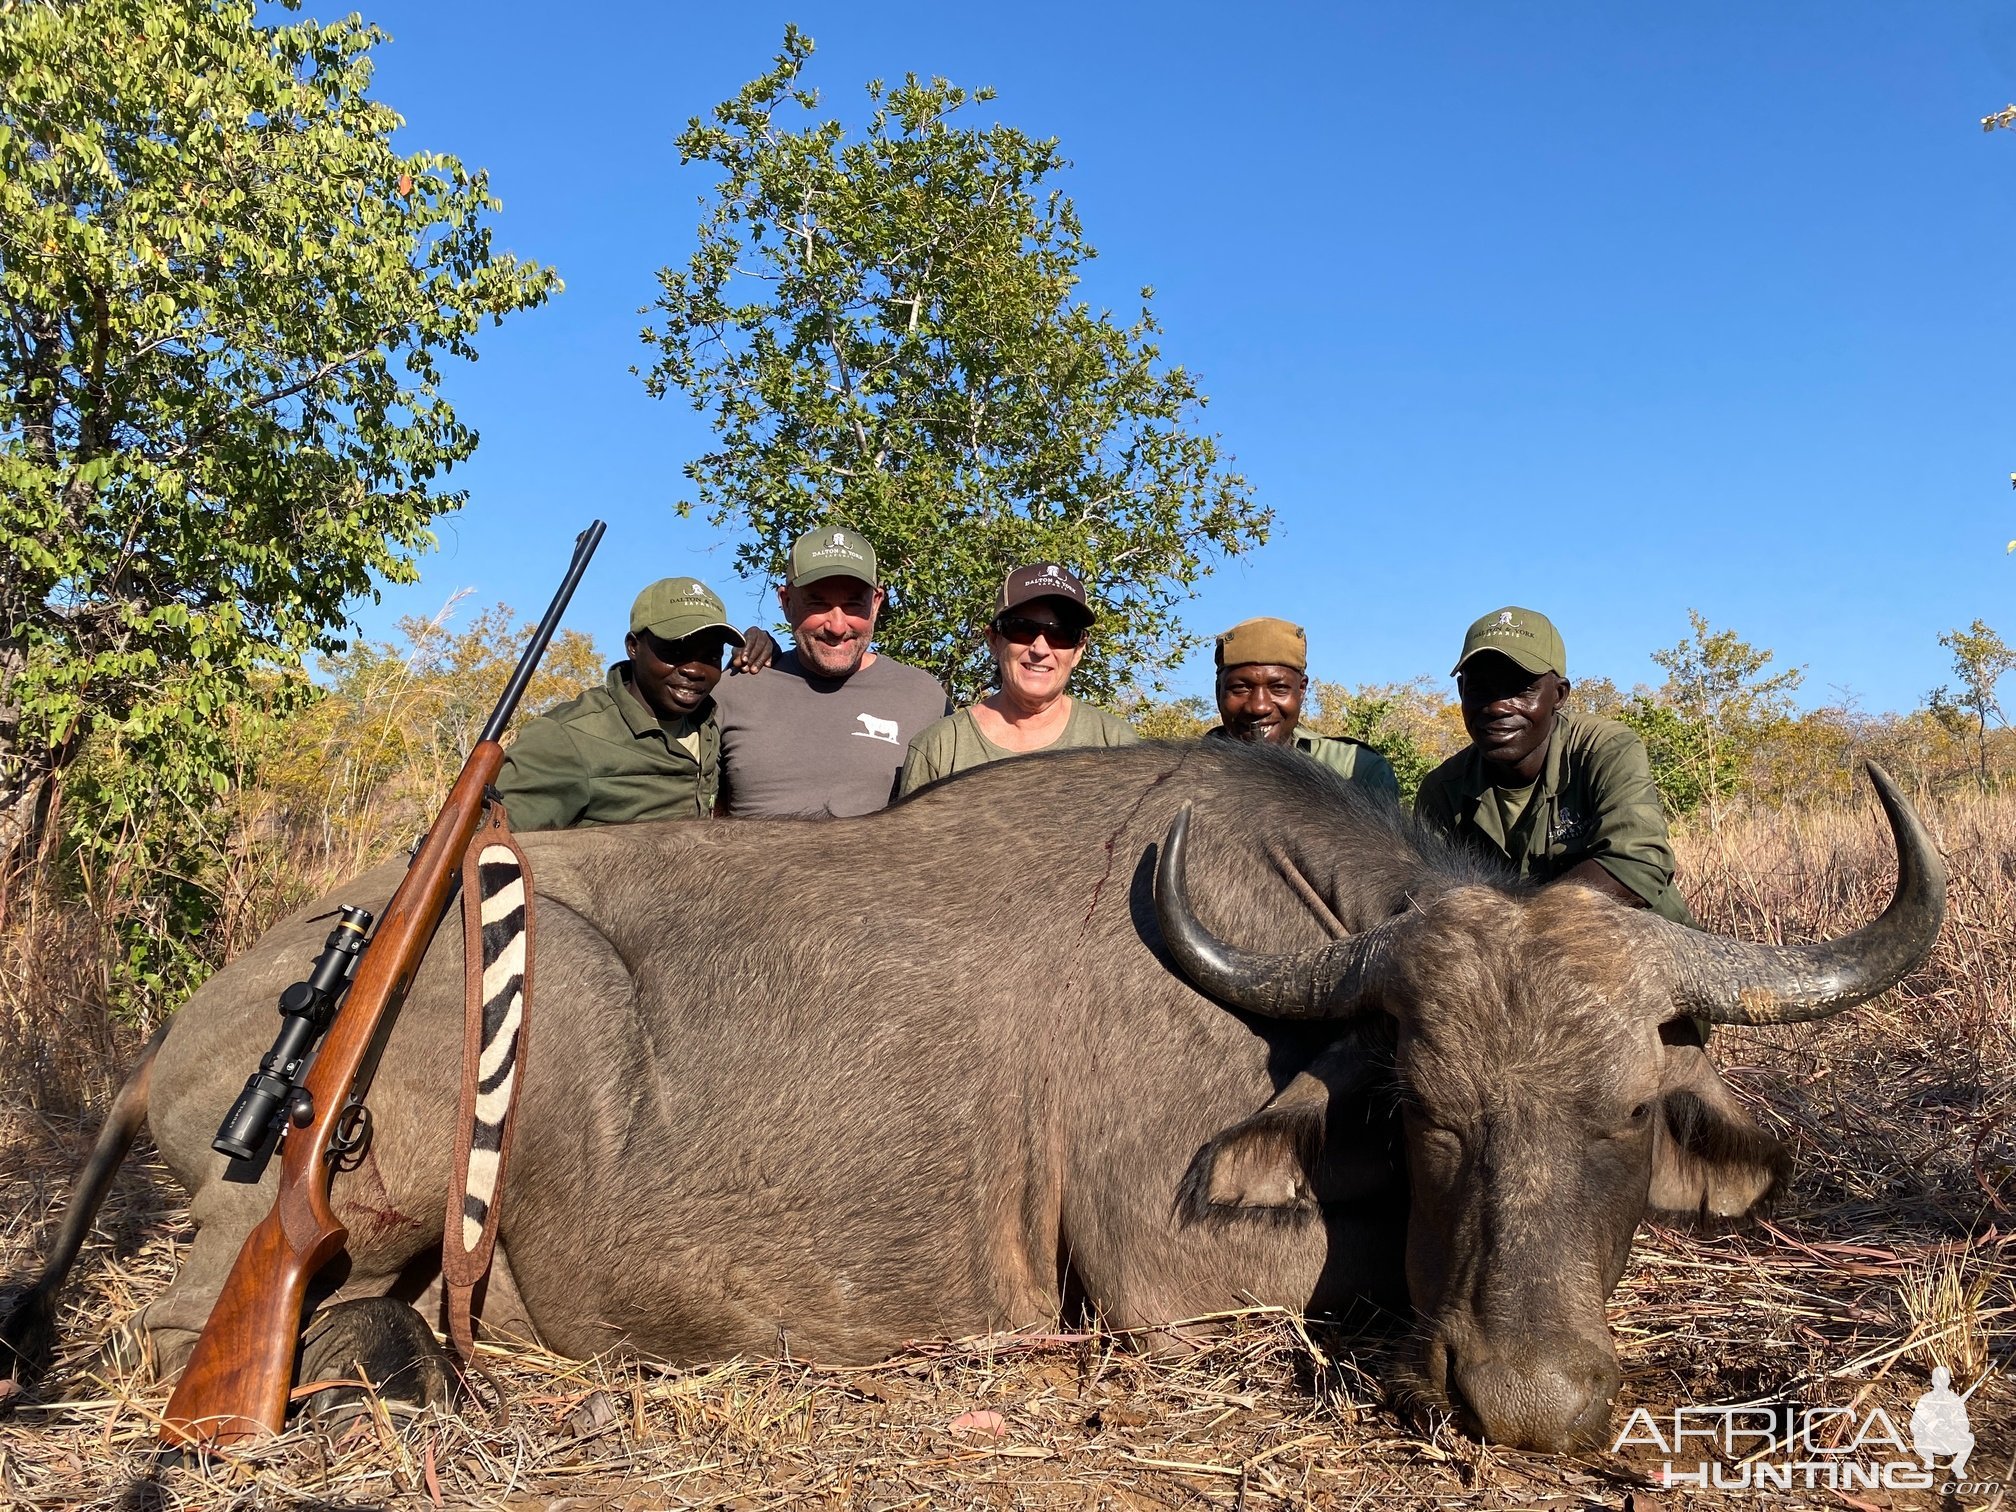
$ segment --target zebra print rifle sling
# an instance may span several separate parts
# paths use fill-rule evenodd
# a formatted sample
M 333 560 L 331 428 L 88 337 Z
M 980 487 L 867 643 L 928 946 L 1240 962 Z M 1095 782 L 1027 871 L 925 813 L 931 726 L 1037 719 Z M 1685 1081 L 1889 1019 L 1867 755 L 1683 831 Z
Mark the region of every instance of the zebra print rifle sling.
M 532 984 L 533 897 L 530 867 L 492 790 L 485 819 L 465 853 L 462 883 L 466 994 L 465 1036 L 453 1183 L 449 1195 L 443 1244 L 443 1275 L 452 1345 L 466 1367 L 474 1364 L 474 1293 L 488 1272 L 497 1238 L 502 1194 L 525 1055 Z

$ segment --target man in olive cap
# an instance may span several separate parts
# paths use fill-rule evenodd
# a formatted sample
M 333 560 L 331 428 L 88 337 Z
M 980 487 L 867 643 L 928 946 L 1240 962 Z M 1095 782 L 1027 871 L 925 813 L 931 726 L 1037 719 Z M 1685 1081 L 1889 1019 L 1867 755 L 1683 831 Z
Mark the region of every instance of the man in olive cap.
M 1399 785 L 1391 765 L 1375 748 L 1352 737 L 1300 734 L 1297 726 L 1308 685 L 1306 635 L 1302 627 L 1278 618 L 1262 617 L 1245 620 L 1217 636 L 1215 650 L 1217 704 L 1222 724 L 1206 733 L 1206 737 L 1291 746 L 1370 791 L 1398 803 Z
M 497 785 L 514 828 L 528 830 L 712 815 L 717 793 L 720 743 L 712 696 L 722 674 L 723 651 L 738 647 L 737 665 L 764 665 L 773 646 L 767 633 L 752 628 L 746 635 L 729 625 L 721 599 L 698 579 L 677 576 L 653 583 L 637 595 L 624 645 L 629 658 L 610 667 L 605 683 L 525 723 L 509 749 Z
M 779 600 L 793 633 L 793 647 L 760 676 L 732 678 L 719 691 L 723 770 L 722 809 L 737 817 L 847 817 L 876 811 L 891 802 L 911 738 L 951 710 L 944 687 L 929 673 L 877 654 L 870 648 L 877 618 L 885 600 L 874 549 L 853 530 L 827 525 L 808 532 L 793 543 Z
M 1452 836 L 1500 855 L 1538 882 L 1573 881 L 1685 924 L 1696 923 L 1673 883 L 1674 857 L 1645 748 L 1636 733 L 1616 721 L 1562 710 L 1570 689 L 1563 640 L 1549 619 L 1529 609 L 1509 605 L 1477 619 L 1466 635 L 1455 669 L 1464 722 L 1473 743 L 1425 777 L 1415 802 L 1415 814 Z

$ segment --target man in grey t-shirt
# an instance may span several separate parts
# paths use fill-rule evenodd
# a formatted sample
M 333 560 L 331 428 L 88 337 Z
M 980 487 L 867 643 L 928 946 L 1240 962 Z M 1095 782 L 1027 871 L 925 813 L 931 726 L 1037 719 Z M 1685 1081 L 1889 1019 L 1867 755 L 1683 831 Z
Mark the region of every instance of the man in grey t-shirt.
M 721 809 L 739 818 L 848 817 L 876 811 L 891 802 L 911 737 L 950 711 L 950 701 L 938 679 L 868 649 L 883 600 L 874 550 L 856 532 L 823 526 L 794 541 L 780 601 L 793 631 L 794 646 L 763 673 L 724 679 L 714 694 L 721 736 Z

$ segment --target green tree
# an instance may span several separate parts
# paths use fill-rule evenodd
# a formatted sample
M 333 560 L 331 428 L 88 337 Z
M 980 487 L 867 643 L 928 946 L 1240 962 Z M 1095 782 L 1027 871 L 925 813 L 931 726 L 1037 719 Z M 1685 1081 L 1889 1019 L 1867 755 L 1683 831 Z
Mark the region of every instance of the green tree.
M 1351 686 L 1324 680 L 1314 681 L 1301 726 L 1315 733 L 1348 736 L 1365 742 L 1380 752 L 1394 768 L 1403 801 L 1411 804 L 1424 777 L 1467 741 L 1457 702 L 1424 676 L 1407 682 Z
M 1195 694 L 1171 700 L 1156 699 L 1144 695 L 1129 701 L 1118 710 L 1145 740 L 1195 740 L 1218 722 L 1216 712 L 1211 702 Z
M 1571 689 L 1566 706 L 1571 712 L 1615 719 L 1626 705 L 1627 698 L 1611 678 L 1600 676 L 1577 676 L 1571 680 Z
M 398 115 L 366 94 L 379 31 L 357 19 L 261 26 L 251 0 L 20 0 L 0 5 L 0 862 L 41 841 L 61 774 L 92 741 L 118 752 L 164 800 L 198 804 L 234 778 L 219 728 L 249 697 L 298 697 L 304 683 L 286 675 L 310 650 L 336 650 L 347 602 L 383 581 L 410 581 L 432 517 L 463 502 L 433 485 L 477 441 L 440 393 L 442 360 L 470 357 L 481 322 L 541 304 L 559 284 L 550 270 L 492 251 L 487 181 L 443 154 L 394 152 Z
M 1933 690 L 1927 702 L 1936 716 L 1957 717 L 1968 726 L 1975 748 L 1978 784 L 1984 793 L 1992 787 L 1988 751 L 1988 732 L 1991 719 L 1998 724 L 2008 723 L 1996 693 L 2001 678 L 2016 667 L 2016 651 L 1978 617 L 1967 630 L 1955 629 L 1939 637 L 1939 643 L 1953 652 L 1955 673 L 1961 685 L 1957 693 L 1946 687 Z
M 1713 773 L 1704 765 L 1700 729 L 1650 693 L 1641 691 L 1614 716 L 1637 733 L 1647 749 L 1651 773 L 1665 810 L 1671 816 L 1689 815 L 1700 808 L 1708 796 L 1711 775 L 1732 786 L 1737 778 L 1734 769 L 1726 764 Z
M 1767 671 L 1775 654 L 1744 641 L 1732 630 L 1715 631 L 1698 611 L 1689 610 L 1692 636 L 1652 657 L 1668 676 L 1655 701 L 1640 695 L 1620 715 L 1646 740 L 1655 778 L 1668 804 L 1678 813 L 1704 806 L 1715 823 L 1726 801 L 1742 789 L 1749 760 L 1792 715 L 1791 693 L 1804 681 L 1803 668 Z
M 1163 363 L 1145 288 L 1139 315 L 1125 322 L 1076 298 L 1082 267 L 1093 255 L 1071 201 L 1049 183 L 1066 165 L 1056 141 L 963 120 L 994 96 L 937 80 L 868 85 L 871 114 L 858 137 L 818 113 L 819 95 L 799 82 L 813 42 L 789 27 L 773 67 L 679 136 L 681 162 L 711 165 L 719 178 L 688 265 L 661 270 L 656 322 L 642 336 L 659 354 L 643 380 L 654 397 L 681 389 L 714 429 L 717 445 L 685 471 L 712 523 L 744 532 L 736 562 L 744 576 L 778 576 L 791 538 L 826 521 L 858 527 L 876 546 L 898 600 L 880 635 L 885 649 L 942 677 L 962 701 L 982 692 L 992 671 L 979 637 L 1002 573 L 1018 561 L 1057 560 L 1081 571 L 1100 609 L 1100 626 L 1078 675 L 1084 693 L 1116 701 L 1138 683 L 1152 684 L 1194 644 L 1175 614 L 1216 553 L 1236 554 L 1263 540 L 1272 517 L 1193 420 L 1205 401 L 1191 373 Z

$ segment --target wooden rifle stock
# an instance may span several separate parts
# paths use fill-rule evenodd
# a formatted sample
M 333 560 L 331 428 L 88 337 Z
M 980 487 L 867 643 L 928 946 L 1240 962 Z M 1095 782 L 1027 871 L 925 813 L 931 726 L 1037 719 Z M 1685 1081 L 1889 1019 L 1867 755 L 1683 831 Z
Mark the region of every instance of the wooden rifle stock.
M 282 1430 L 308 1289 L 320 1269 L 342 1249 L 348 1232 L 331 1207 L 330 1190 L 337 1159 L 369 1134 L 361 1106 L 382 1034 L 410 986 L 452 895 L 465 851 L 482 818 L 486 793 L 503 764 L 502 734 L 605 528 L 598 520 L 577 541 L 573 563 L 497 707 L 371 936 L 344 1001 L 301 1083 L 313 1108 L 307 1124 L 288 1127 L 275 1205 L 247 1237 L 165 1410 L 159 1436 L 172 1447 L 211 1450 Z

